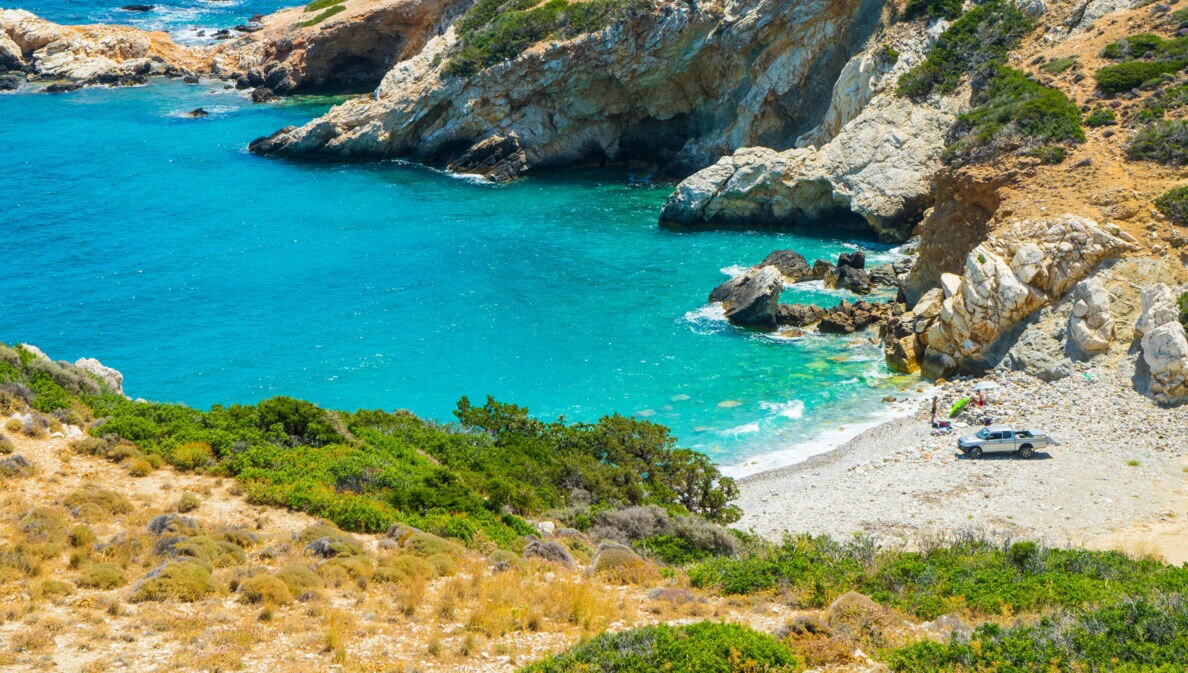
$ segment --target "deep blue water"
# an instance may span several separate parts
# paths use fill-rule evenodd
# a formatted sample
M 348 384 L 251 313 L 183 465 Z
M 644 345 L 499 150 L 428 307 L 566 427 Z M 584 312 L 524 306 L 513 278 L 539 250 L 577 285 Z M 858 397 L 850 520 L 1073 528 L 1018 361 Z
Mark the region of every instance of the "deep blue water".
M 446 421 L 460 395 L 495 397 L 527 406 L 540 416 L 590 421 L 610 412 L 640 415 L 671 426 L 684 445 L 705 451 L 725 465 L 792 446 L 796 455 L 819 448 L 820 435 L 885 411 L 880 399 L 899 382 L 889 377 L 876 347 L 862 338 L 812 337 L 791 341 L 731 328 L 705 306 L 705 297 L 732 266 L 753 264 L 778 247 L 792 247 L 810 259 L 835 256 L 851 243 L 844 239 L 733 232 L 675 234 L 655 226 L 670 185 L 632 185 L 622 174 L 556 174 L 497 187 L 399 163 L 344 165 L 287 162 L 256 157 L 244 151 L 250 139 L 321 113 L 325 102 L 256 105 L 220 86 L 159 82 L 145 87 L 86 90 L 65 95 L 0 94 L 0 141 L 7 169 L 0 173 L 0 249 L 7 251 L 0 279 L 0 341 L 34 343 L 59 360 L 93 356 L 125 373 L 128 394 L 203 407 L 285 394 L 340 408 L 403 408 Z M 842 295 L 801 288 L 785 292 L 785 301 L 838 302 Z M 213 114 L 189 120 L 181 114 L 200 105 Z

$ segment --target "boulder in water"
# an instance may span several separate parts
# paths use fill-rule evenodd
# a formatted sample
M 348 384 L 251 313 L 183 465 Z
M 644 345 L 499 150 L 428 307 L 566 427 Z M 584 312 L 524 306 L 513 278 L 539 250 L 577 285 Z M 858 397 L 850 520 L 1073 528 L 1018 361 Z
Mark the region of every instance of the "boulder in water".
M 790 282 L 797 282 L 811 276 L 812 270 L 803 256 L 793 250 L 783 249 L 771 253 L 757 266 L 774 266 Z
M 774 329 L 777 325 L 776 316 L 779 296 L 783 289 L 783 277 L 775 266 L 766 266 L 750 270 L 716 289 L 711 295 L 711 300 L 722 301 L 726 317 L 732 324 L 770 329 Z
M 135 12 L 147 12 L 155 9 L 155 5 L 135 4 L 121 6 L 120 9 L 124 11 Z

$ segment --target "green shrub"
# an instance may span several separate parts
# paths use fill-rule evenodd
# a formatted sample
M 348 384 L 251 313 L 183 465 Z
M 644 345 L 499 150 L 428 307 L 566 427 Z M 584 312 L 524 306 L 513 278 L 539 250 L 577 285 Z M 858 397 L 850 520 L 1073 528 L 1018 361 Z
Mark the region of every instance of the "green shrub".
M 854 590 L 928 620 L 959 609 L 990 616 L 1004 611 L 1033 612 L 1054 607 L 1070 607 L 1188 589 L 1188 568 L 1179 568 L 1148 560 L 1135 560 L 1117 552 L 1102 552 L 1072 549 L 1044 549 L 1022 542 L 1006 549 L 976 538 L 958 539 L 918 552 L 876 551 L 867 539 L 841 543 L 823 537 L 797 536 L 771 548 L 734 559 L 718 558 L 690 568 L 688 574 L 692 586 L 712 587 L 729 594 L 744 594 L 781 589 L 804 605 L 816 604 Z
M 1054 58 L 1039 66 L 1041 71 L 1051 74 L 1059 74 L 1067 71 L 1076 66 L 1078 62 L 1074 56 L 1069 58 Z
M 86 549 L 92 547 L 97 540 L 97 537 L 94 531 L 87 525 L 79 524 L 72 527 L 68 533 L 68 541 L 72 547 L 80 549 Z
M 1046 145 L 1082 142 L 1085 138 L 1079 109 L 1063 92 L 1042 85 L 1020 71 L 998 65 L 986 86 L 974 94 L 975 107 L 961 116 L 954 133 L 959 138 L 946 151 L 946 158 L 955 163 L 984 161 L 1003 152 L 1019 148 L 1032 152 Z M 1049 148 L 1037 154 L 1046 161 L 1063 160 L 1063 148 Z
M 139 478 L 147 476 L 153 472 L 153 467 L 147 460 L 141 459 L 136 459 L 128 466 L 129 475 L 135 478 Z
M 332 6 L 310 19 L 299 23 L 299 25 L 303 27 L 310 27 L 320 23 L 325 20 L 342 12 L 346 9 L 342 4 L 337 4 Z
M 417 556 L 404 554 L 382 560 L 374 575 L 376 581 L 399 583 L 403 583 L 413 578 L 430 578 L 437 574 L 436 568 L 428 561 Z
M 1188 291 L 1180 294 L 1177 300 L 1177 303 L 1179 311 L 1179 322 L 1188 330 Z
M 303 7 L 305 12 L 309 12 L 318 11 L 336 5 L 342 4 L 346 0 L 314 0 Z
M 1177 110 L 1188 106 L 1188 83 L 1175 86 L 1162 88 L 1158 90 L 1146 101 L 1136 117 L 1138 123 L 1147 123 L 1162 120 L 1167 112 Z
M 10 439 L 2 434 L 0 434 L 0 455 L 11 455 L 15 450 L 15 445 Z
M 884 64 L 889 65 L 893 65 L 897 63 L 900 57 L 900 52 L 888 44 L 883 44 L 879 52 L 879 57 Z
M 155 570 L 140 581 L 132 596 L 133 601 L 156 601 L 175 600 L 185 602 L 193 602 L 216 592 L 217 588 L 208 567 L 198 562 L 183 561 L 169 563 Z
M 101 563 L 88 566 L 82 570 L 76 581 L 79 587 L 107 590 L 122 586 L 126 582 L 123 570 L 117 565 L 113 563 Z
M 40 598 L 60 598 L 75 593 L 76 589 L 74 584 L 60 580 L 50 579 L 46 579 L 39 583 L 35 591 L 35 595 Z
M 909 0 L 904 11 L 904 18 L 909 19 L 924 17 L 930 20 L 939 18 L 954 19 L 962 14 L 962 0 Z
M 472 74 L 501 61 L 514 58 L 527 48 L 547 38 L 565 39 L 600 30 L 613 22 L 651 4 L 650 0 L 589 0 L 571 3 L 567 0 L 548 0 L 541 5 L 533 0 L 479 0 L 456 24 L 460 46 L 451 56 L 443 73 L 452 76 L 463 76 Z
M 923 97 L 935 92 L 952 94 L 967 76 L 976 81 L 975 89 L 990 76 L 1033 25 L 1032 21 L 1023 15 L 1013 3 L 1006 0 L 989 0 L 967 12 L 951 24 L 938 39 L 922 63 L 903 75 L 898 82 L 898 91 L 902 96 Z
M 1049 165 L 1054 165 L 1062 163 L 1067 157 L 1068 153 L 1066 149 L 1059 145 L 1042 145 L 1026 152 L 1028 156 L 1040 159 L 1042 163 Z
M 200 507 L 202 503 L 200 498 L 196 494 L 187 492 L 182 494 L 177 501 L 174 508 L 178 513 L 188 513 L 194 511 Z
M 702 622 L 685 626 L 652 626 L 595 637 L 567 651 L 521 669 L 522 673 L 569 673 L 573 671 L 641 673 L 734 673 L 745 671 L 772 673 L 799 671 L 802 664 L 786 645 L 773 637 L 736 624 Z
M 260 573 L 242 580 L 239 584 L 238 592 L 243 602 L 254 604 L 281 605 L 287 604 L 293 601 L 293 596 L 286 583 L 280 578 L 274 575 L 266 573 Z
M 292 596 L 299 597 L 321 588 L 323 584 L 321 578 L 310 568 L 300 565 L 287 565 L 276 571 L 275 576 L 284 583 Z
M 1174 223 L 1183 226 L 1188 226 L 1188 185 L 1182 185 L 1169 190 L 1155 200 L 1155 204 L 1158 210 Z
M 1127 157 L 1133 160 L 1147 160 L 1167 165 L 1178 166 L 1188 165 L 1188 120 L 1169 120 L 1152 124 L 1142 129 L 1132 137 L 1127 147 Z
M 201 442 L 187 442 L 173 449 L 169 456 L 169 462 L 180 469 L 191 470 L 207 466 L 214 458 L 212 447 L 208 444 Z
M 1182 595 L 1175 594 L 1151 600 L 1141 599 L 1089 610 L 1078 610 L 1044 617 L 1034 624 L 1021 624 L 1007 629 L 991 623 L 978 628 L 968 640 L 958 638 L 947 644 L 924 641 L 889 654 L 891 670 L 904 672 L 1029 671 L 1103 671 L 1167 673 L 1182 671 L 1184 662 L 1188 660 L 1188 600 Z
M 1084 124 L 1090 127 L 1099 127 L 1117 124 L 1117 116 L 1114 110 L 1107 108 L 1097 107 L 1086 118 Z
M 38 507 L 31 510 L 19 519 L 18 524 L 20 530 L 30 541 L 37 542 L 60 540 L 65 529 L 65 519 L 61 513 L 54 509 L 43 507 Z
M 1115 94 L 1139 88 L 1150 83 L 1158 82 L 1166 74 L 1176 73 L 1188 65 L 1188 61 L 1173 61 L 1163 62 L 1141 61 L 1133 61 L 1104 67 L 1097 72 L 1095 76 L 1099 88 L 1104 92 L 1110 94 Z
M 191 558 L 204 564 L 216 567 L 227 567 L 243 563 L 246 559 L 246 555 L 242 549 L 233 543 L 223 540 L 217 540 L 204 534 L 190 537 L 167 538 L 158 543 L 158 553 L 163 553 L 175 558 Z
M 64 498 L 63 503 L 75 517 L 91 520 L 101 520 L 109 517 L 127 514 L 133 511 L 133 504 L 127 497 L 117 492 L 90 486 L 70 493 Z

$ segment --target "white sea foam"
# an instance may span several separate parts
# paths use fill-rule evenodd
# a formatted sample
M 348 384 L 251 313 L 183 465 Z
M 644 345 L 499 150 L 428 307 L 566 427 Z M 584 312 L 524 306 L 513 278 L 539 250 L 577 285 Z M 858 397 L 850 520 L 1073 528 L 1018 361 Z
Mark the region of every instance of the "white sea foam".
M 803 417 L 805 406 L 803 401 L 794 399 L 786 402 L 760 402 L 760 408 L 772 412 L 772 415 L 790 419 L 799 419 Z
M 723 274 L 732 278 L 747 271 L 750 267 L 738 264 L 721 268 L 720 270 Z
M 685 313 L 682 319 L 687 322 L 698 324 L 715 323 L 719 323 L 726 322 L 725 311 L 723 305 L 719 302 L 713 302 Z
M 736 437 L 740 435 L 749 434 L 757 432 L 760 430 L 760 423 L 756 421 L 748 423 L 724 430 L 718 432 L 718 434 L 730 437 Z
M 918 400 L 929 393 L 925 391 L 914 395 L 903 401 L 885 405 L 881 405 L 878 412 L 844 426 L 821 430 L 806 439 L 777 446 L 770 452 L 748 458 L 740 463 L 719 466 L 724 475 L 736 478 L 740 478 L 799 463 L 819 454 L 825 453 L 836 448 L 865 431 L 886 422 L 908 415 L 913 412 Z

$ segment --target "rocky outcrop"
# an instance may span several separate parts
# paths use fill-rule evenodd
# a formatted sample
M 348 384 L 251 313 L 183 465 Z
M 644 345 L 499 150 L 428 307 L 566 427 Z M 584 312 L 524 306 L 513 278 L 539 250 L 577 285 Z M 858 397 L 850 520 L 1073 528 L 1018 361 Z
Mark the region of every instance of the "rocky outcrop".
M 809 223 L 863 221 L 886 239 L 901 240 L 929 202 L 932 191 L 932 177 L 939 167 L 946 136 L 967 103 L 967 95 L 934 98 L 921 103 L 899 97 L 893 89 L 899 75 L 921 61 L 942 26 L 925 31 L 917 24 L 902 24 L 867 45 L 866 50 L 849 63 L 836 84 L 829 112 L 819 126 L 801 137 L 798 148 L 780 152 L 766 147 L 747 147 L 684 180 L 666 203 L 660 219 L 663 226 L 681 229 L 724 227 L 788 228 Z M 893 63 L 885 54 L 884 46 L 893 46 L 900 54 Z
M 1100 282 L 1093 280 L 1083 280 L 1075 286 L 1072 293 L 1072 309 L 1068 324 L 1068 339 L 1070 350 L 1084 357 L 1091 357 L 1108 350 L 1114 335 L 1114 323 L 1110 310 L 1110 294 Z
M 76 361 L 73 365 L 96 376 L 106 384 L 111 391 L 121 395 L 124 394 L 122 383 L 124 378 L 121 372 L 113 368 L 105 366 L 98 360 L 94 358 L 83 358 Z
M 814 272 L 802 255 L 792 250 L 785 249 L 773 251 L 757 266 L 773 266 L 777 268 L 787 282 L 795 283 L 810 278 Z
M 1103 229 L 1091 220 L 1073 214 L 1044 220 L 1017 222 L 997 232 L 966 256 L 964 275 L 958 285 L 946 294 L 939 314 L 927 330 L 925 355 L 921 367 L 924 374 L 934 378 L 952 374 L 964 365 L 974 363 L 1007 330 L 1037 309 L 1061 297 L 1100 262 L 1131 249 L 1132 245 L 1120 237 Z
M 431 38 L 442 33 L 454 19 L 473 3 L 469 0 L 348 0 L 338 5 L 344 10 L 312 25 L 303 25 L 318 15 L 321 10 L 308 10 L 303 6 L 281 10 L 259 20 L 260 29 L 219 45 L 215 62 L 215 74 L 240 81 L 242 85 L 267 88 L 280 95 L 299 93 L 356 93 L 374 90 L 392 66 L 419 53 Z
M 1146 393 L 1157 400 L 1172 403 L 1188 400 L 1188 344 L 1183 326 L 1178 322 L 1178 311 L 1173 290 L 1162 282 L 1144 289 L 1141 294 L 1142 309 L 1135 327 L 1135 335 L 1141 337 L 1141 357 L 1147 369 Z
M 348 102 L 300 128 L 287 129 L 252 144 L 253 151 L 269 154 L 341 157 L 403 157 L 507 179 L 535 166 L 644 161 L 667 173 L 685 174 L 741 147 L 762 144 L 783 148 L 820 119 L 824 92 L 880 19 L 882 0 L 729 0 L 722 4 L 657 2 L 652 11 L 639 12 L 600 31 L 571 39 L 538 44 L 511 60 L 468 76 L 446 76 L 445 67 L 456 41 L 453 29 L 431 41 L 417 57 L 400 63 L 387 74 L 372 98 Z M 497 146 L 514 135 L 519 141 L 508 147 L 512 170 L 488 153 L 481 167 L 459 160 L 473 148 L 495 137 Z
M 865 329 L 878 323 L 886 316 L 890 315 L 894 311 L 887 305 L 874 304 L 863 300 L 853 303 L 843 300 L 839 305 L 829 310 L 822 316 L 817 324 L 818 331 L 827 334 L 851 334 Z
M 179 75 L 192 69 L 203 69 L 202 59 L 193 52 L 174 44 L 168 35 L 162 32 L 149 32 L 123 26 L 62 26 L 42 19 L 25 10 L 0 10 L 0 64 L 0 68 L 24 71 L 31 80 L 62 80 L 79 84 L 127 84 L 143 82 L 146 77 L 154 75 Z
M 764 266 L 749 270 L 722 284 L 712 292 L 709 298 L 711 302 L 722 302 L 726 318 L 732 323 L 744 326 L 774 329 L 777 325 L 776 317 L 778 300 L 784 286 L 782 276 L 775 266 Z
M 1078 5 L 1074 8 L 1069 25 L 1073 30 L 1085 30 L 1090 28 L 1095 21 L 1109 14 L 1139 7 L 1150 3 L 1150 0 L 1078 0 Z
M 999 193 L 1002 178 L 992 179 L 974 177 L 967 172 L 942 170 L 934 178 L 935 202 L 918 227 L 919 241 L 914 264 L 902 283 L 908 303 L 914 304 L 928 291 L 939 286 L 944 274 L 961 274 L 967 254 L 986 238 L 991 230 L 991 220 L 1001 203 Z
M 873 289 L 871 281 L 865 270 L 865 255 L 859 251 L 854 253 L 843 253 L 839 256 L 838 263 L 827 270 L 824 279 L 824 287 L 832 289 L 839 288 L 848 290 L 856 294 L 869 294 Z

